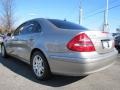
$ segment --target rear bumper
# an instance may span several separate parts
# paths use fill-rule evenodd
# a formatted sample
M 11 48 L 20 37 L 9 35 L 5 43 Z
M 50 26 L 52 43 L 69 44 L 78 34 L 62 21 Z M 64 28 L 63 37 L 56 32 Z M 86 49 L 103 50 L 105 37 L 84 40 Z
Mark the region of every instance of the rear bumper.
M 72 76 L 81 76 L 86 75 L 99 71 L 104 70 L 104 69 L 109 67 L 110 66 L 115 63 L 117 56 L 117 52 L 110 52 L 112 53 L 106 56 L 103 56 L 98 58 L 90 59 L 81 59 L 61 57 L 57 57 L 53 56 L 50 61 L 49 63 L 50 65 L 51 70 L 53 73 L 65 75 Z

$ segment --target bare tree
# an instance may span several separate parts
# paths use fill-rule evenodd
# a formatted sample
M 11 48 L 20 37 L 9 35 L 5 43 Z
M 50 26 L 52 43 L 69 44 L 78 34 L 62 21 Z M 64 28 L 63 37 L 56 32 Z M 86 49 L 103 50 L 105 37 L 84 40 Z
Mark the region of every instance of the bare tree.
M 2 11 L 1 16 L 2 27 L 6 33 L 7 31 L 9 34 L 12 30 L 14 26 L 14 0 L 0 0 L 1 2 Z

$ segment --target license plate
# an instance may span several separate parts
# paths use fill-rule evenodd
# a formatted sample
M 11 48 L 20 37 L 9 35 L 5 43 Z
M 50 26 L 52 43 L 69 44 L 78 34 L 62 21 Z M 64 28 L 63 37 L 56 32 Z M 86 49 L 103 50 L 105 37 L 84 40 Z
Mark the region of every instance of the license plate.
M 106 41 L 102 41 L 103 49 L 107 49 L 112 48 L 112 41 L 108 40 L 109 41 L 104 40 Z

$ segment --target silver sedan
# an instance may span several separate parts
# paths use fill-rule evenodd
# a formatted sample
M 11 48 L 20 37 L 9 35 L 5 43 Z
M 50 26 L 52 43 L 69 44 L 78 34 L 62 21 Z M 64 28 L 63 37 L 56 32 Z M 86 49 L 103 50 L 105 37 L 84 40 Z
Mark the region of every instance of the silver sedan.
M 118 53 L 114 47 L 114 40 L 110 34 L 106 32 L 90 30 L 79 25 L 67 21 L 61 20 L 49 19 L 45 19 L 39 18 L 41 19 L 34 19 L 26 22 L 21 25 L 17 28 L 13 34 L 9 39 L 4 41 L 1 46 L 1 53 L 3 57 L 7 57 L 9 55 L 17 58 L 31 65 L 34 74 L 37 78 L 38 79 L 43 80 L 48 79 L 51 75 L 52 74 L 57 74 L 73 76 L 78 76 L 87 75 L 104 69 L 112 65 L 114 62 L 116 58 L 117 53 Z

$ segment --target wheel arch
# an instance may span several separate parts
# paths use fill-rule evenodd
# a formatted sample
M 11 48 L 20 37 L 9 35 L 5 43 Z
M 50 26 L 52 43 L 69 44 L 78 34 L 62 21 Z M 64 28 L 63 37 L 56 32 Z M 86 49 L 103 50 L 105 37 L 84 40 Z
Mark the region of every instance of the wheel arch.
M 45 63 L 46 69 L 47 67 L 46 72 L 41 80 L 48 79 L 50 78 L 52 74 L 51 73 L 51 69 L 48 61 L 46 57 L 46 56 L 42 50 L 38 48 L 34 48 L 31 52 L 30 59 L 30 65 L 32 65 L 32 58 L 31 60 L 33 53 L 37 51 L 38 52 L 40 52 L 40 56 L 42 53 L 43 56 L 45 61 L 47 61 Z M 41 79 L 39 77 L 36 78 Z M 35 73 L 34 74 L 35 76 Z
M 39 48 L 35 48 L 31 51 L 30 58 L 30 65 L 31 63 L 31 59 L 34 52 L 39 51 L 45 58 L 46 59 L 49 66 L 50 69 L 50 67 L 49 62 L 47 58 L 45 53 L 40 49 Z

